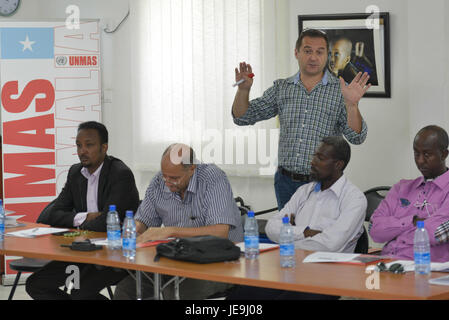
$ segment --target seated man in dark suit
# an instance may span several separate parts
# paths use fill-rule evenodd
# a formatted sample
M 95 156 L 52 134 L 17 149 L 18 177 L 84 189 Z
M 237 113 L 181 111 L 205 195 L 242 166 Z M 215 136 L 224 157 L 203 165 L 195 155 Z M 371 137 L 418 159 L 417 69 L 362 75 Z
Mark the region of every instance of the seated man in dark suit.
M 139 196 L 132 171 L 120 160 L 106 154 L 108 147 L 108 133 L 106 128 L 103 124 L 91 121 L 79 125 L 76 139 L 77 151 L 81 163 L 74 165 L 70 168 L 65 186 L 50 209 L 45 223 L 56 227 L 77 228 L 102 232 L 106 232 L 106 219 L 109 205 L 115 204 L 121 220 L 123 221 L 126 210 L 137 210 L 139 202 Z M 126 276 L 126 271 L 92 265 L 52 261 L 43 268 L 30 276 L 26 283 L 26 291 L 34 299 L 106 299 L 99 293 L 103 288 L 116 283 Z M 72 289 L 70 295 L 58 288 L 64 286 L 67 277 L 66 268 L 70 265 L 78 266 L 80 277 L 79 288 Z

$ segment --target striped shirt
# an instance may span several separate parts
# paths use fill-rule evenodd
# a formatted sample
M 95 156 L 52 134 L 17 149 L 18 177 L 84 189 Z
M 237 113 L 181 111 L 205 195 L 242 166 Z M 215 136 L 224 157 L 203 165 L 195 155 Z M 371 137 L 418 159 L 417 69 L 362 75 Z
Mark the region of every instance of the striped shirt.
M 232 241 L 239 242 L 243 240 L 243 229 L 239 210 L 235 202 L 230 184 L 224 172 L 215 165 L 211 164 L 198 164 L 190 180 L 183 199 L 181 199 L 180 194 L 175 192 L 171 192 L 166 186 L 162 177 L 162 172 L 159 172 L 152 180 L 146 192 L 145 197 L 138 209 L 135 218 L 148 227 L 159 227 L 162 225 L 166 226 L 192 228 L 221 224 L 225 224 L 230 226 L 229 234 L 228 238 Z
M 316 149 L 324 137 L 344 135 L 348 141 L 354 144 L 362 144 L 366 138 L 367 132 L 367 125 L 362 119 L 362 131 L 358 134 L 347 125 L 347 111 L 341 91 L 339 80 L 326 70 L 322 80 L 309 93 L 300 80 L 299 72 L 294 76 L 286 79 L 276 80 L 273 86 L 264 92 L 262 97 L 252 100 L 246 113 L 240 118 L 234 118 L 234 123 L 238 125 L 252 125 L 259 121 L 268 119 L 278 115 L 280 122 L 280 133 L 278 155 L 278 164 L 288 170 L 303 174 L 309 174 L 311 160 Z
M 449 220 L 439 225 L 441 226 L 438 226 L 434 234 L 435 238 L 438 243 L 445 243 L 449 242 Z

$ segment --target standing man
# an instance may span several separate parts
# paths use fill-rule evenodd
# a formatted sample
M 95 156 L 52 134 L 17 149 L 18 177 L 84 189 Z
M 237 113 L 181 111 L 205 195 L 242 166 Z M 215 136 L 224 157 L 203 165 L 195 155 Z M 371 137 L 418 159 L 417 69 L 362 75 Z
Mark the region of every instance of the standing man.
M 448 154 L 448 133 L 440 127 L 432 125 L 420 130 L 415 137 L 413 144 L 415 163 L 422 176 L 412 180 L 401 180 L 391 188 L 386 197 L 380 204 L 371 217 L 370 229 L 369 233 L 375 242 L 387 242 L 383 249 L 381 254 L 393 256 L 399 259 L 414 260 L 413 248 L 414 236 L 417 220 L 425 221 L 425 228 L 429 236 L 431 255 L 431 260 L 435 262 L 444 262 L 449 260 L 449 245 L 446 234 L 449 218 L 449 172 L 446 166 L 446 161 Z
M 137 210 L 139 203 L 139 196 L 132 171 L 120 160 L 106 154 L 108 149 L 108 132 L 105 126 L 97 122 L 92 121 L 79 124 L 76 140 L 77 151 L 80 163 L 74 165 L 70 168 L 65 186 L 49 210 L 49 216 L 45 223 L 58 227 L 74 228 L 78 227 L 85 230 L 106 232 L 106 219 L 109 205 L 115 204 L 121 220 L 123 221 L 126 210 Z M 99 293 L 105 287 L 113 285 L 125 277 L 127 273 L 123 270 L 86 264 L 52 261 L 44 267 L 30 276 L 26 283 L 26 291 L 34 299 L 57 300 L 68 300 L 107 299 Z M 78 266 L 80 276 L 79 289 L 72 289 L 70 295 L 58 288 L 64 285 L 67 277 L 66 268 L 70 265 Z
M 302 32 L 296 44 L 295 56 L 299 64 L 299 73 L 289 78 L 275 81 L 273 86 L 266 91 L 262 97 L 249 101 L 249 95 L 253 80 L 248 75 L 253 72 L 251 66 L 244 62 L 240 64 L 240 69 L 235 68 L 236 80 L 244 79 L 245 81 L 239 85 L 232 108 L 232 114 L 237 125 L 252 125 L 259 121 L 268 119 L 278 115 L 280 120 L 280 134 L 278 160 L 279 167 L 275 175 L 275 189 L 279 211 L 283 208 L 299 186 L 310 182 L 310 161 L 322 138 L 329 136 L 344 135 L 352 144 L 360 144 L 365 140 L 367 133 L 367 127 L 359 111 L 358 103 L 361 98 L 370 87 L 368 74 L 358 74 L 348 86 L 343 79 L 339 80 L 326 69 L 329 47 L 328 38 L 324 32 L 317 30 L 309 29 Z

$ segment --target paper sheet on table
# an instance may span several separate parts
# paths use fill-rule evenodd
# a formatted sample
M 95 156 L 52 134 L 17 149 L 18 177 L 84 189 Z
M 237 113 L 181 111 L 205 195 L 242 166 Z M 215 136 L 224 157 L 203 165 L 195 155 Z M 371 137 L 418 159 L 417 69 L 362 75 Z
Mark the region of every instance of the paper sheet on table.
M 361 254 L 340 253 L 328 252 L 316 252 L 307 256 L 303 261 L 303 263 L 311 263 L 332 262 L 349 262 Z
M 279 244 L 261 243 L 259 243 L 259 252 L 263 252 L 271 250 L 277 249 L 279 248 Z M 235 244 L 240 248 L 241 252 L 245 252 L 245 246 L 244 242 L 240 242 Z
M 56 228 L 36 227 L 38 228 L 34 228 L 17 231 L 5 233 L 6 236 L 13 236 L 27 238 L 33 238 L 37 236 L 45 235 L 55 233 L 66 231 L 70 230 L 69 229 L 61 228 Z
M 5 227 L 10 227 L 19 226 L 19 222 L 18 224 L 17 219 L 24 217 L 26 215 L 20 215 L 16 216 L 5 216 Z
M 449 261 L 447 262 L 435 262 L 431 263 L 431 271 L 448 272 L 449 272 Z
M 449 276 L 442 276 L 444 277 L 432 278 L 434 279 L 429 279 L 429 283 L 431 284 L 440 285 L 444 285 L 449 286 Z
M 97 245 L 102 245 L 106 246 L 108 245 L 108 241 L 107 238 L 99 238 L 95 239 L 90 239 L 91 243 L 93 243 Z

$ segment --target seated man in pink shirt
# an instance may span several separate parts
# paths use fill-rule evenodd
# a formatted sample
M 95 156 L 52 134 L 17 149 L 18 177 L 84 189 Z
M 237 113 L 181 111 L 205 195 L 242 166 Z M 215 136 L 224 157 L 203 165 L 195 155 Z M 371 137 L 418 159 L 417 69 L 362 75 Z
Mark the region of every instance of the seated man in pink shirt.
M 448 153 L 448 135 L 445 130 L 437 126 L 427 126 L 419 131 L 415 137 L 413 145 L 415 161 L 417 167 L 423 176 L 413 180 L 402 180 L 393 186 L 372 216 L 369 233 L 375 242 L 387 242 L 381 253 L 403 259 L 413 260 L 413 244 L 417 221 L 424 221 L 431 245 L 431 261 L 440 262 L 449 260 L 449 243 L 441 240 L 439 234 L 449 219 L 449 173 L 445 163 Z

